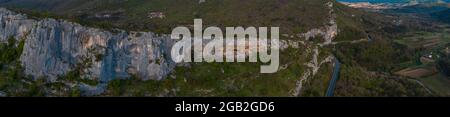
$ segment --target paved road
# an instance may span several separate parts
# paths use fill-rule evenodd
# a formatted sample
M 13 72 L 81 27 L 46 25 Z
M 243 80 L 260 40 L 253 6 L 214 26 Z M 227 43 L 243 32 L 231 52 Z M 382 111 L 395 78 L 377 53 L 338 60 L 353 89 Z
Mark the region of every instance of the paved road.
M 339 60 L 335 59 L 334 63 L 335 62 L 333 73 L 332 78 L 329 83 L 329 85 L 327 89 L 326 95 L 324 96 L 329 97 L 333 97 L 334 91 L 336 84 L 337 81 L 339 77 L 340 68 L 341 62 L 340 64 Z

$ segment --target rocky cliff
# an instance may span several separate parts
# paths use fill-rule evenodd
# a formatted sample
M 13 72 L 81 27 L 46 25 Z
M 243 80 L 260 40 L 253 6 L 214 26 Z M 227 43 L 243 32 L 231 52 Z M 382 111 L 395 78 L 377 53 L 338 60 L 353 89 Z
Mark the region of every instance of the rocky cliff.
M 47 19 L 28 19 L 26 15 L 20 14 L 0 7 L 0 42 L 7 42 L 8 38 L 13 37 L 17 40 L 25 40 L 25 45 L 20 60 L 26 74 L 38 78 L 44 77 L 51 81 L 57 80 L 57 78 L 75 70 L 79 71 L 82 78 L 86 78 L 103 82 L 109 81 L 115 78 L 127 78 L 136 76 L 145 80 L 154 79 L 158 80 L 163 78 L 169 74 L 174 68 L 175 64 L 170 58 L 170 49 L 174 42 L 168 35 L 160 35 L 149 32 L 128 32 L 121 30 L 117 30 L 113 32 L 100 29 L 85 27 L 79 24 L 68 22 L 63 20 Z

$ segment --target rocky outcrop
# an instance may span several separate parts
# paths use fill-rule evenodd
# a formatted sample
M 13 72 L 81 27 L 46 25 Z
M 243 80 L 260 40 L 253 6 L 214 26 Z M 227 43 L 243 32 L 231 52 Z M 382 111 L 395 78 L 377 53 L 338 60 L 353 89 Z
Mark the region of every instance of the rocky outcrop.
M 321 36 L 323 39 L 323 43 L 318 44 L 318 45 L 323 46 L 327 45 L 332 44 L 333 39 L 334 40 L 338 33 L 338 27 L 336 21 L 336 15 L 334 11 L 334 7 L 333 2 L 329 2 L 325 5 L 329 8 L 329 19 L 328 23 L 324 26 L 319 28 L 312 29 L 307 32 L 303 34 L 300 34 L 300 37 L 305 37 L 305 40 L 309 40 L 318 36 Z
M 335 57 L 331 55 L 327 56 L 326 58 L 322 59 L 319 58 L 319 53 L 320 55 L 319 48 L 320 48 L 327 45 L 334 44 L 333 40 L 335 39 L 338 33 L 338 26 L 336 22 L 336 15 L 334 11 L 334 7 L 333 2 L 327 2 L 329 3 L 325 4 L 327 6 L 329 10 L 329 21 L 325 26 L 309 30 L 308 32 L 300 34 L 299 37 L 304 37 L 306 41 L 308 41 L 313 38 L 320 36 L 323 38 L 323 42 L 312 45 L 311 44 L 307 46 L 307 51 L 306 51 L 310 56 L 311 54 L 311 60 L 308 62 L 303 65 L 305 65 L 307 69 L 304 70 L 302 76 L 297 80 L 295 89 L 292 90 L 292 96 L 300 96 L 301 94 L 302 88 L 304 83 L 315 76 L 321 68 L 322 65 L 327 63 L 331 63 L 334 58 L 335 60 Z M 297 45 L 292 41 L 283 45 L 289 45 L 285 47 L 296 47 L 291 45 Z M 298 41 L 299 42 L 305 43 L 306 42 Z
M 1 91 L 0 92 L 0 97 L 6 97 L 6 93 L 5 93 Z
M 158 80 L 167 76 L 174 68 L 176 64 L 170 59 L 170 50 L 174 42 L 168 35 L 160 35 L 149 32 L 128 32 L 121 30 L 117 30 L 113 32 L 107 31 L 100 29 L 86 27 L 75 23 L 68 22 L 63 20 L 47 19 L 36 20 L 28 19 L 26 15 L 19 14 L 2 8 L 0 10 L 0 42 L 5 42 L 11 36 L 18 40 L 25 39 L 25 45 L 20 60 L 24 69 L 26 74 L 35 77 L 45 77 L 52 81 L 56 80 L 60 76 L 74 70 L 80 70 L 82 77 L 105 82 L 115 78 L 127 78 L 132 76 L 136 76 L 145 80 L 153 79 Z
M 305 64 L 307 68 L 303 73 L 303 74 L 300 78 L 296 83 L 296 87 L 292 94 L 294 96 L 299 96 L 301 92 L 303 85 L 307 80 L 315 76 L 321 68 L 322 65 L 327 63 L 331 63 L 335 58 L 334 56 L 330 55 L 327 57 L 323 59 L 319 59 L 319 53 L 320 55 L 319 49 L 320 48 L 316 46 L 313 50 L 308 50 L 307 52 L 312 54 L 312 58 L 309 62 L 305 63 Z

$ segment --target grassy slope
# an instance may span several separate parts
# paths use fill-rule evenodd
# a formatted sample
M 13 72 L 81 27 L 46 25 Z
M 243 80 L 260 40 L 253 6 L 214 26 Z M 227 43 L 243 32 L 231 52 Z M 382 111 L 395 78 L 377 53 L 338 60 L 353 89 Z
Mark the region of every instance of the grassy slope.
M 447 77 L 441 74 L 437 74 L 435 75 L 424 78 L 420 78 L 417 80 L 419 80 L 429 87 L 430 89 L 434 91 L 438 94 L 442 96 L 450 96 L 450 85 L 447 84 L 450 84 L 450 79 Z

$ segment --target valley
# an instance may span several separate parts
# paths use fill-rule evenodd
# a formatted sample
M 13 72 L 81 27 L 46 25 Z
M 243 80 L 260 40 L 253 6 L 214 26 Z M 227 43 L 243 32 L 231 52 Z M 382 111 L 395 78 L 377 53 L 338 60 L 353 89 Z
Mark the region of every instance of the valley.
M 438 95 L 445 96 L 449 95 L 447 91 L 450 89 L 446 87 L 450 84 L 450 82 L 448 82 L 449 76 L 444 74 L 448 71 L 447 67 L 439 67 L 442 66 L 450 66 L 443 61 L 449 61 L 448 56 L 448 49 L 450 46 L 449 25 L 445 18 L 440 14 L 446 14 L 449 8 L 450 10 L 449 4 L 442 1 L 423 1 L 414 3 L 410 2 L 399 3 L 393 2 L 380 2 L 382 3 L 368 1 L 357 3 L 345 3 L 347 4 L 351 4 L 351 7 L 363 9 L 373 12 L 377 12 L 399 17 L 399 18 L 396 22 L 401 23 L 405 23 L 416 20 L 425 23 L 430 24 L 429 26 L 434 28 L 425 30 L 413 30 L 399 34 L 394 38 L 397 38 L 392 41 L 399 46 L 406 48 L 406 51 L 411 53 L 411 58 L 393 65 L 389 72 L 404 78 L 410 78 L 422 83 L 425 87 L 429 87 L 432 91 Z

